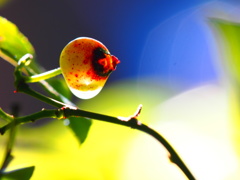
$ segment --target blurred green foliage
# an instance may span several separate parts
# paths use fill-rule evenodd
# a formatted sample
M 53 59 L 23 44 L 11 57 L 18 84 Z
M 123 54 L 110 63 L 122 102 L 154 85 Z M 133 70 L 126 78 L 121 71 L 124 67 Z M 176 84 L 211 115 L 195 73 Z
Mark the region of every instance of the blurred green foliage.
M 28 53 L 34 55 L 35 55 L 35 52 L 33 47 L 26 37 L 18 30 L 17 26 L 6 19 L 7 18 L 0 17 L 0 56 L 4 59 L 6 60 L 13 65 L 16 66 L 19 59 L 23 56 Z M 36 66 L 35 62 L 30 64 L 30 68 L 33 68 L 33 70 L 37 70 Z
M 10 2 L 12 1 L 10 0 L 0 0 L 0 8 L 1 8 L 5 6 Z
M 220 57 L 222 65 L 224 72 L 230 83 L 230 101 L 229 110 L 231 115 L 230 119 L 231 127 L 231 134 L 234 141 L 236 151 L 240 159 L 240 109 L 240 102 L 239 104 L 240 96 L 240 23 L 221 19 L 211 18 L 210 21 L 215 33 L 218 45 Z
M 1 177 L 1 180 L 20 180 L 18 179 L 25 180 L 29 180 L 31 177 L 33 173 L 34 169 L 34 167 L 32 166 L 30 167 L 28 167 L 20 169 L 7 172 L 4 173 L 3 177 Z
M 212 26 L 214 27 L 217 41 L 220 50 L 219 53 L 223 61 L 222 62 L 223 67 L 226 73 L 230 74 L 230 78 L 232 79 L 232 82 L 237 83 L 238 86 L 240 86 L 240 24 L 238 23 L 220 19 L 211 18 L 210 21 Z

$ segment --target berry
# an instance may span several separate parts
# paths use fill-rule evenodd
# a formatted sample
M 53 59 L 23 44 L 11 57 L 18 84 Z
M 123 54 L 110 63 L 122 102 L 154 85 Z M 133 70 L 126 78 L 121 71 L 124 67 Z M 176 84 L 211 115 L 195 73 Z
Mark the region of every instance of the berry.
M 116 70 L 116 65 L 120 62 L 115 56 L 111 55 L 107 48 L 100 42 L 94 39 L 86 37 L 81 37 L 75 39 L 67 44 L 62 51 L 60 57 L 60 65 L 63 75 L 68 86 L 74 95 L 82 99 L 87 99 L 91 98 L 95 96 L 100 92 L 107 80 L 112 71 Z

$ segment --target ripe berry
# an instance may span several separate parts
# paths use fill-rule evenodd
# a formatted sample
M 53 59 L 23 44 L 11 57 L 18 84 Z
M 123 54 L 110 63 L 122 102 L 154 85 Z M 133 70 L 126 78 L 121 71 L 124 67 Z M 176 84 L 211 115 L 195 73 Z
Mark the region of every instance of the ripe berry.
M 116 70 L 116 65 L 120 62 L 115 56 L 111 55 L 107 48 L 100 42 L 94 39 L 86 37 L 81 37 L 75 39 L 67 44 L 62 51 L 60 57 L 60 66 L 64 77 L 68 86 L 74 95 L 80 98 L 84 99 L 88 99 L 93 97 L 97 95 L 101 90 L 112 71 Z

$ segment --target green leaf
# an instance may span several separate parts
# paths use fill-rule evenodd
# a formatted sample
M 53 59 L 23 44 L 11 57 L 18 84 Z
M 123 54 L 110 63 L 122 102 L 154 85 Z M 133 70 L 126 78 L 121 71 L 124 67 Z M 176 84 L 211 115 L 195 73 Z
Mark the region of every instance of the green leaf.
M 7 172 L 4 172 L 2 177 L 1 180 L 29 180 L 31 177 L 33 173 L 35 167 L 33 166 L 29 167 L 28 167 L 15 170 Z
M 59 93 L 68 99 L 71 99 L 72 98 L 72 94 L 67 85 L 64 79 L 62 78 L 52 78 L 48 80 L 47 80 L 50 85 Z
M 92 123 L 93 122 L 89 119 L 81 117 L 71 117 L 70 119 L 69 117 L 70 124 L 69 122 L 69 126 L 74 133 L 77 138 L 80 142 L 81 143 L 83 143 L 85 140 L 89 131 L 90 127 Z
M 24 55 L 28 53 L 35 55 L 35 52 L 33 47 L 26 37 L 20 32 L 16 25 L 9 21 L 5 18 L 0 16 L 0 57 L 7 61 L 13 65 L 16 66 L 19 59 Z M 34 67 L 36 66 L 35 63 L 31 63 L 31 68 L 35 69 Z
M 68 126 L 72 131 L 75 135 L 80 144 L 84 143 L 85 140 L 88 134 L 90 127 L 93 121 L 84 117 L 72 117 L 66 120 L 65 121 L 65 122 L 69 121 L 69 125 Z M 68 99 L 58 99 L 61 101 L 67 104 L 69 103 L 65 101 L 69 99 L 72 97 L 72 94 L 67 85 L 64 79 L 59 79 L 55 78 L 53 79 L 49 79 L 48 81 L 54 89 L 58 91 L 62 95 Z
M 220 50 L 221 57 L 223 58 L 223 66 L 225 69 L 230 75 L 239 86 L 240 84 L 240 24 L 238 23 L 228 21 L 219 19 L 211 18 L 210 21 L 214 28 L 216 36 L 218 41 L 218 45 Z

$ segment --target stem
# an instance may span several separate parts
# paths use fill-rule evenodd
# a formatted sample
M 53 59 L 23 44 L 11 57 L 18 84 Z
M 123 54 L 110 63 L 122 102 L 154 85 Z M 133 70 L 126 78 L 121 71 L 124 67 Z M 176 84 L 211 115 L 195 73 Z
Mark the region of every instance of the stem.
M 35 74 L 29 66 L 25 65 L 30 63 L 32 61 L 27 59 L 31 58 L 30 59 L 33 57 L 29 54 L 25 54 L 19 61 L 19 65 L 15 68 L 14 77 L 15 75 L 15 82 L 16 92 L 22 92 L 30 95 L 45 102 L 57 107 L 60 107 L 64 104 L 60 103 L 62 102 L 66 103 L 63 105 L 69 104 L 74 107 L 74 104 L 55 90 L 49 83 L 44 80 L 55 76 L 61 74 L 61 69 L 59 68 L 43 73 L 39 74 Z M 47 97 L 40 94 L 30 88 L 26 83 L 26 81 L 29 82 L 35 82 L 39 81 L 40 85 L 44 88 L 46 92 L 52 96 L 54 99 Z M 22 73 L 23 66 L 27 70 L 30 76 L 23 76 Z M 56 99 L 58 100 L 53 100 Z
M 61 74 L 62 72 L 61 68 L 60 67 L 55 69 L 54 69 L 43 73 L 31 76 L 28 76 L 24 77 L 26 83 L 32 83 L 37 82 L 51 78 Z
M 2 175 L 2 174 L 12 160 L 13 158 L 12 152 L 16 136 L 17 130 L 17 125 L 15 121 L 15 120 L 19 113 L 19 108 L 18 104 L 14 104 L 12 107 L 12 113 L 13 115 L 12 120 L 9 127 L 10 129 L 9 138 L 8 136 L 7 144 L 6 146 L 4 159 L 1 166 L 0 171 L 0 179 Z
M 179 167 L 184 173 L 188 178 L 190 180 L 195 180 L 195 178 L 191 172 L 181 159 L 180 157 L 174 149 L 167 141 L 166 139 L 154 130 L 143 124 L 134 129 L 137 129 L 146 133 L 152 136 L 156 139 L 166 148 L 170 155 L 169 159 Z
M 1 109 L 3 108 L 0 108 L 0 118 L 9 122 L 13 121 L 13 116 L 8 114 Z
M 31 89 L 27 84 L 23 83 L 22 83 L 20 84 L 19 84 L 17 88 L 17 92 L 21 92 L 27 94 L 40 100 L 46 103 L 59 108 L 66 106 L 70 106 L 68 105 L 67 105 L 61 102 L 56 100 L 43 95 Z
M 178 166 L 183 172 L 189 180 L 195 180 L 195 178 L 174 149 L 160 134 L 146 125 L 141 123 L 134 117 L 128 118 L 130 119 L 126 121 L 119 118 L 90 112 L 78 109 L 64 108 L 59 108 L 61 109 L 53 110 L 43 110 L 39 112 L 27 116 L 16 118 L 15 121 L 16 125 L 19 124 L 35 121 L 35 120 L 45 118 L 54 118 L 63 119 L 73 117 L 84 117 L 102 121 L 108 122 L 125 126 L 133 128 L 139 130 L 148 134 L 152 136 L 153 137 L 166 148 L 170 155 L 170 160 Z M 13 122 L 10 123 L 0 128 L 0 133 L 3 134 L 11 127 Z

